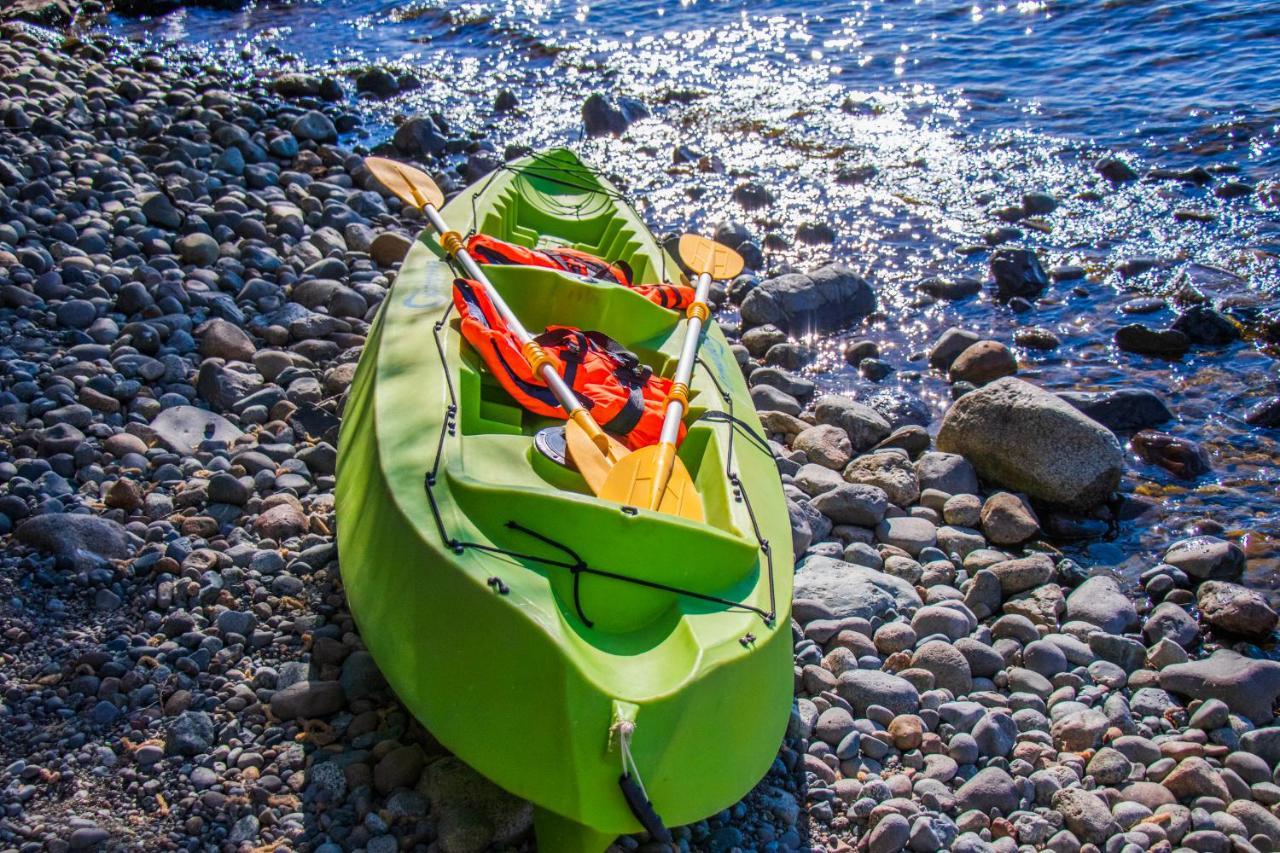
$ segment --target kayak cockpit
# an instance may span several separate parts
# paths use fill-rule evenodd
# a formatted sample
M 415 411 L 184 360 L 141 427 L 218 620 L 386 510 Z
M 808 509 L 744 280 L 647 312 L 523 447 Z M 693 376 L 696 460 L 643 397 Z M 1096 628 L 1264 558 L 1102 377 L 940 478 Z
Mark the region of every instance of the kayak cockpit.
M 533 439 L 537 431 L 560 422 L 530 412 L 511 399 L 453 324 L 449 325 L 447 351 L 455 371 L 458 414 L 454 437 L 445 446 L 442 471 L 456 506 L 470 527 L 503 551 L 539 558 L 524 563 L 547 578 L 562 610 L 587 627 L 606 632 L 636 631 L 676 607 L 710 603 L 710 599 L 738 600 L 757 583 L 760 566 L 759 547 L 725 471 L 724 423 L 702 417 L 723 402 L 706 370 L 694 383 L 686 437 L 678 452 L 694 480 L 704 503 L 704 524 L 596 499 L 578 473 L 539 454 Z M 554 309 L 556 322 L 588 328 L 602 328 L 601 317 L 626 314 L 631 338 L 619 340 L 659 374 L 672 370 L 678 337 L 669 313 L 624 288 L 580 282 L 556 272 L 526 268 L 496 268 L 493 283 L 535 328 L 553 321 L 544 315 Z M 582 574 L 565 567 L 585 565 L 593 571 Z M 654 323 L 644 322 L 647 314 L 659 314 Z M 643 544 L 623 548 L 621 542 Z
M 526 247 L 569 246 L 610 262 L 622 262 L 630 268 L 636 283 L 656 283 L 676 277 L 680 271 L 655 268 L 652 261 L 651 238 L 638 232 L 634 223 L 617 215 L 618 194 L 605 185 L 569 151 L 560 148 L 540 155 L 524 166 L 487 199 L 485 214 L 473 226 L 481 233 Z

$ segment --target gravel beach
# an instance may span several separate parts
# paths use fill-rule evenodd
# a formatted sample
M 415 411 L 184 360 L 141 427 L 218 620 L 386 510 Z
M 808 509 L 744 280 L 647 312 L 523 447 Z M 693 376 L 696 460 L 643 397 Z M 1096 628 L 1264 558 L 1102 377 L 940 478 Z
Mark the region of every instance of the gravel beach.
M 336 426 L 365 334 L 421 222 L 375 185 L 356 150 L 338 142 L 362 120 L 343 100 L 350 79 L 309 74 L 254 81 L 100 36 L 85 39 L 4 23 L 0 75 L 0 766 L 0 850 L 531 851 L 531 807 L 494 788 L 446 752 L 391 696 L 346 609 L 332 532 Z M 1278 616 L 1266 596 L 1241 584 L 1247 553 L 1208 518 L 1182 539 L 1171 536 L 1136 582 L 1062 553 L 1069 543 L 1142 527 L 1157 502 L 1120 486 L 1132 453 L 1179 476 L 1209 465 L 1196 443 L 1158 431 L 1174 414 L 1153 390 L 1053 393 L 1022 377 L 1014 347 L 1056 348 L 1050 329 L 1000 341 L 981 328 L 947 329 L 927 352 L 927 369 L 947 380 L 955 400 L 938 423 L 922 400 L 895 389 L 856 398 L 823 392 L 801 330 L 853 328 L 881 307 L 875 281 L 833 264 L 769 277 L 746 274 L 716 294 L 781 471 L 798 561 L 794 618 L 796 704 L 773 770 L 741 804 L 674 834 L 684 850 L 1226 851 L 1280 851 L 1280 664 L 1267 658 Z M 446 190 L 480 178 L 516 151 L 423 112 L 406 118 L 382 150 L 435 170 Z M 1029 309 L 1064 275 L 1024 248 L 993 251 L 986 281 L 936 282 L 937 299 L 989 290 L 1000 303 Z M 1124 327 L 1115 342 L 1127 351 L 1168 357 L 1240 337 L 1239 324 L 1207 305 L 1192 306 L 1164 328 Z M 871 336 L 848 342 L 842 356 L 867 378 L 897 370 Z M 588 99 L 583 124 L 624 130 L 633 106 Z M 750 254 L 762 243 L 746 225 L 725 222 L 715 237 Z M 1098 162 L 1098 173 L 1127 181 L 1126 163 Z M 1276 426 L 1280 408 L 1273 400 L 1252 423 Z M 1023 218 L 1055 202 L 1027 197 Z M 618 849 L 662 849 L 634 836 Z

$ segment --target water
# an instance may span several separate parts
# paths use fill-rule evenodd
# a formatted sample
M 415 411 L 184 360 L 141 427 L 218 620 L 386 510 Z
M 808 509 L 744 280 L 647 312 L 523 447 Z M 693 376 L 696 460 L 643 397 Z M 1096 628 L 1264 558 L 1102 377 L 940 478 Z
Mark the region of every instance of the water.
M 371 146 L 387 138 L 397 116 L 429 108 L 503 146 L 572 143 L 626 186 L 656 231 L 707 228 L 734 218 L 787 244 L 768 256 L 771 270 L 838 260 L 866 273 L 881 293 L 882 320 L 818 343 L 822 354 L 812 370 L 823 389 L 865 395 L 877 389 L 840 358 L 849 337 L 873 337 L 897 371 L 881 385 L 920 395 L 941 415 L 950 389 L 919 357 L 943 328 L 957 324 L 1010 343 L 1017 327 L 1050 328 L 1064 343 L 1053 352 L 1018 349 L 1021 376 L 1054 389 L 1148 387 L 1163 394 L 1178 418 L 1163 429 L 1205 444 L 1214 473 L 1186 482 L 1134 457 L 1124 487 L 1158 498 L 1162 506 L 1113 541 L 1085 547 L 1086 558 L 1134 572 L 1149 565 L 1168 542 L 1202 518 L 1212 518 L 1247 546 L 1253 583 L 1280 586 L 1279 449 L 1274 432 L 1253 430 L 1241 420 L 1248 405 L 1277 390 L 1275 363 L 1257 338 L 1221 349 L 1198 348 L 1177 364 L 1121 353 L 1111 343 L 1116 327 L 1135 320 L 1161 326 L 1176 316 L 1172 309 L 1134 319 L 1117 308 L 1137 295 L 1167 295 L 1189 280 L 1250 326 L 1279 307 L 1280 189 L 1280 103 L 1280 6 L 1242 0 L 1080 0 L 1008 4 L 933 2 L 810 3 L 631 0 L 607 3 L 342 0 L 254 6 L 242 12 L 182 10 L 156 20 L 110 22 L 116 32 L 205 50 L 210 60 L 266 77 L 289 68 L 345 73 L 377 63 L 414 73 L 424 85 L 389 101 L 352 101 L 365 123 L 349 142 Z M 985 296 L 950 305 L 923 301 L 913 285 L 930 276 L 987 276 L 982 234 L 1000 223 L 991 213 L 1030 191 L 1052 192 L 1059 209 L 1020 228 L 1047 266 L 1078 263 L 1089 272 L 1085 281 L 1056 284 L 1036 311 L 1016 315 Z M 1233 177 L 1260 186 L 1251 198 L 1223 200 L 1211 188 L 1165 180 L 1112 186 L 1091 167 L 1105 153 L 1118 153 L 1140 169 L 1206 167 L 1220 184 Z M 580 103 L 593 90 L 639 97 L 654 113 L 619 140 L 580 140 Z M 766 184 L 778 199 L 765 211 L 746 212 L 731 200 L 731 190 L 748 178 Z M 678 143 L 719 160 L 724 169 L 710 173 L 671 162 Z M 833 245 L 804 246 L 794 238 L 797 225 L 827 223 L 839 235 Z M 1115 268 L 1134 256 L 1156 259 L 1152 270 L 1126 279 Z M 516 114 L 495 115 L 492 98 L 504 87 L 519 96 Z M 836 173 L 869 166 L 875 170 L 859 183 L 836 183 Z

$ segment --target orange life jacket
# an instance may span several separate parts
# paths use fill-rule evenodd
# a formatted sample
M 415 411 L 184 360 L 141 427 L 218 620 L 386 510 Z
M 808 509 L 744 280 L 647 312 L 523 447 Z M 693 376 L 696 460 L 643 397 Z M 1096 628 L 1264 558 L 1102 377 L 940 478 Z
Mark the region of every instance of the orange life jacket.
M 632 353 L 601 332 L 583 331 L 568 326 L 551 326 L 535 339 L 549 356 L 556 371 L 571 388 L 599 425 L 634 449 L 659 442 L 665 401 L 673 381 L 657 376 Z M 453 302 L 460 315 L 462 335 L 479 354 L 502 387 L 527 410 L 543 416 L 565 419 L 567 415 L 543 380 L 533 374 L 520 345 L 490 301 L 483 287 L 473 281 L 459 278 L 454 283 Z M 680 441 L 685 435 L 681 426 Z
M 632 271 L 623 263 L 609 263 L 588 253 L 567 247 L 531 249 L 478 233 L 471 236 L 467 243 L 467 250 L 479 264 L 508 264 L 530 266 L 562 270 L 596 281 L 615 282 L 634 290 L 660 306 L 672 310 L 682 310 L 694 302 L 695 292 L 693 288 L 669 283 L 636 285 L 632 283 Z

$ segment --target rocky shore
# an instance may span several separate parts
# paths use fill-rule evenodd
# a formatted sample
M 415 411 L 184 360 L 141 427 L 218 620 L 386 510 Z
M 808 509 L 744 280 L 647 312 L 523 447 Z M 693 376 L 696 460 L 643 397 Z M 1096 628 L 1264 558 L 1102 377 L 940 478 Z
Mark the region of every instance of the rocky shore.
M 0 555 L 0 850 L 532 850 L 529 807 L 486 784 L 420 729 L 389 692 L 346 611 L 332 534 L 336 426 L 364 336 L 419 223 L 379 190 L 339 136 L 359 123 L 340 96 L 352 80 L 303 74 L 255 82 L 104 39 L 68 40 L 5 26 L 0 79 Z M 922 400 L 891 390 L 854 398 L 820 393 L 806 367 L 815 354 L 795 336 L 850 327 L 877 310 L 876 287 L 842 266 L 738 281 L 717 296 L 741 315 L 737 352 L 779 460 L 799 563 L 794 608 L 796 705 L 774 769 L 741 804 L 675 834 L 688 850 L 1134 850 L 1265 851 L 1280 849 L 1280 726 L 1274 725 L 1280 665 L 1263 657 L 1278 618 L 1263 595 L 1239 585 L 1246 555 L 1208 520 L 1194 538 L 1168 541 L 1137 585 L 1066 557 L 1058 547 L 1142 522 L 1149 500 L 1117 491 L 1130 445 L 1170 471 L 1194 471 L 1204 455 L 1191 443 L 1156 431 L 1173 413 L 1150 391 L 1052 394 L 1020 378 L 1010 344 L 1054 348 L 1053 332 L 1024 330 L 1016 343 L 952 328 L 927 353 L 928 368 L 948 376 L 956 401 L 937 425 Z M 509 154 L 432 114 L 417 114 L 400 123 L 389 150 L 433 168 L 447 187 L 479 178 Z M 1058 275 L 1025 249 L 995 251 L 988 284 L 1000 300 L 1028 309 Z M 1164 330 L 1124 333 L 1134 349 L 1206 346 L 1236 327 L 1203 305 Z M 644 107 L 589 98 L 584 123 L 614 133 Z M 843 357 L 869 379 L 895 370 L 873 340 L 853 340 Z M 759 255 L 746 227 L 727 223 L 716 237 Z M 934 282 L 937 298 L 974 293 L 977 282 Z M 621 849 L 658 849 L 640 837 L 620 840 Z

